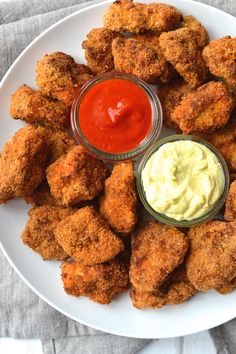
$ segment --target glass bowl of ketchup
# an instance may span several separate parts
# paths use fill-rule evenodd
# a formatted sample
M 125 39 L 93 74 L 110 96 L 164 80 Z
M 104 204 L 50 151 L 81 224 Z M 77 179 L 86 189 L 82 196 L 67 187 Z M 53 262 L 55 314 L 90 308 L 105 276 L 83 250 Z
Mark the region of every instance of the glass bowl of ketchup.
M 71 126 L 75 140 L 85 148 L 90 153 L 96 157 L 102 159 L 109 161 L 120 161 L 128 159 L 132 159 L 144 153 L 157 139 L 160 133 L 162 126 L 162 110 L 160 102 L 155 92 L 152 87 L 137 77 L 129 74 L 110 72 L 96 76 L 83 86 L 79 91 L 73 103 L 71 113 Z

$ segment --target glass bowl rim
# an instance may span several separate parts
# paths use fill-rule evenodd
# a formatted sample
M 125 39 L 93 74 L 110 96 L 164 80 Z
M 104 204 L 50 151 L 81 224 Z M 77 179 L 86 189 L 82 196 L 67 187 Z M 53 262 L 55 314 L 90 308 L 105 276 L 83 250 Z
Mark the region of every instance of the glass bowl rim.
M 162 128 L 163 118 L 162 106 L 157 94 L 151 86 L 141 79 L 134 75 L 117 72 L 110 72 L 102 74 L 96 76 L 90 80 L 78 91 L 71 108 L 71 118 L 70 118 L 73 137 L 77 143 L 82 145 L 90 154 L 97 158 L 112 162 L 133 159 L 145 153 L 153 144 L 159 136 Z M 118 153 L 108 153 L 98 149 L 91 144 L 85 137 L 79 126 L 78 114 L 79 106 L 84 96 L 89 89 L 95 85 L 103 81 L 116 78 L 130 81 L 143 89 L 148 96 L 152 109 L 152 115 L 153 125 L 148 135 L 137 148 L 126 152 Z
M 156 143 L 145 153 L 140 162 L 137 173 L 137 179 L 136 183 L 139 196 L 142 203 L 148 212 L 157 220 L 165 224 L 173 226 L 182 227 L 190 227 L 211 219 L 219 212 L 223 205 L 226 199 L 229 190 L 230 180 L 229 174 L 228 167 L 223 157 L 219 151 L 210 143 L 204 139 L 193 135 L 175 134 L 161 139 Z M 197 218 L 190 220 L 177 220 L 169 217 L 164 214 L 159 213 L 153 209 L 147 201 L 145 193 L 142 184 L 142 172 L 148 160 L 154 152 L 158 150 L 162 146 L 167 143 L 182 140 L 187 140 L 196 142 L 207 147 L 210 151 L 214 153 L 219 162 L 221 166 L 223 178 L 224 178 L 222 192 L 218 199 L 210 209 L 203 215 Z

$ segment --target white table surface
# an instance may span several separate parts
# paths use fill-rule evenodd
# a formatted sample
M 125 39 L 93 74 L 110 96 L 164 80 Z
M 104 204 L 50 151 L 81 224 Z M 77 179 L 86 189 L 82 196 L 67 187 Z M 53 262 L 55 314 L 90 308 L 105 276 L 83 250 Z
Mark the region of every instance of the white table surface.
M 170 339 L 154 340 L 152 341 L 143 348 L 136 353 L 138 354 L 194 354 L 217 354 L 214 346 L 212 340 L 207 331 L 205 331 L 197 334 L 184 337 Z M 8 338 L 0 338 L 0 354 L 43 354 L 42 347 L 40 339 L 31 339 L 23 340 Z M 4 0 L 0 0 L 0 3 L 6 1 Z

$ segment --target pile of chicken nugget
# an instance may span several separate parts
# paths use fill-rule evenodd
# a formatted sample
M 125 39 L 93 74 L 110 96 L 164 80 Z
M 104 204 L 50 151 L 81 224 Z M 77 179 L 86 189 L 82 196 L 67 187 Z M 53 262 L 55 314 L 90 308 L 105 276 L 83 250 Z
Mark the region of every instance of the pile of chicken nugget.
M 22 241 L 44 259 L 61 261 L 61 275 L 65 291 L 73 296 L 85 296 L 101 304 L 109 304 L 115 296 L 128 290 L 133 304 L 136 308 L 159 308 L 168 304 L 181 304 L 200 291 L 205 292 L 214 288 L 219 294 L 227 294 L 236 287 L 236 181 L 232 182 L 224 211 L 224 221 L 212 220 L 186 230 L 168 226 L 154 221 L 147 222 L 140 217 L 141 206 L 136 193 L 134 163 L 130 161 L 116 163 L 110 168 L 102 161 L 91 156 L 80 146 L 76 145 L 70 134 L 69 119 L 71 105 L 78 90 L 95 75 L 110 71 L 116 71 L 134 74 L 149 83 L 158 85 L 158 95 L 162 103 L 165 126 L 181 133 L 203 136 L 219 149 L 226 161 L 233 181 L 236 171 L 236 114 L 234 110 L 236 89 L 236 39 L 228 36 L 210 42 L 206 29 L 192 16 L 184 16 L 173 6 L 158 3 L 144 4 L 127 0 L 113 2 L 104 15 L 104 28 L 92 29 L 83 43 L 87 65 L 78 63 L 68 54 L 57 52 L 46 55 L 36 63 L 36 81 L 38 91 L 26 85 L 20 86 L 11 98 L 10 111 L 12 118 L 24 120 L 29 125 L 19 130 L 5 145 L 0 156 L 0 204 L 19 197 L 32 204 L 28 221 L 22 235 Z

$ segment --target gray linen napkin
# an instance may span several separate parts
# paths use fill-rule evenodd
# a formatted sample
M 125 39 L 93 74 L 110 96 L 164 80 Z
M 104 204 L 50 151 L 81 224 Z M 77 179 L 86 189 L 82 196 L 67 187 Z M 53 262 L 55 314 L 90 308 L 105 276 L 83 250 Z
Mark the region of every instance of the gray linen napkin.
M 55 310 L 44 302 L 27 287 L 10 266 L 0 251 L 0 336 L 4 337 L 25 338 L 38 338 L 42 339 L 44 353 L 49 354 L 100 353 L 129 354 L 134 353 L 146 344 L 149 340 L 133 339 L 111 335 L 95 330 L 69 319 Z M 100 1 L 96 0 L 87 1 L 69 0 L 40 0 L 14 0 L 0 3 L 0 79 L 12 63 L 27 45 L 38 35 L 49 26 L 65 16 L 82 8 Z M 231 354 L 235 352 L 236 344 L 236 321 L 232 321 L 224 325 L 210 331 L 219 354 Z M 236 0 L 202 0 L 201 2 L 210 4 L 234 15 L 236 14 Z

